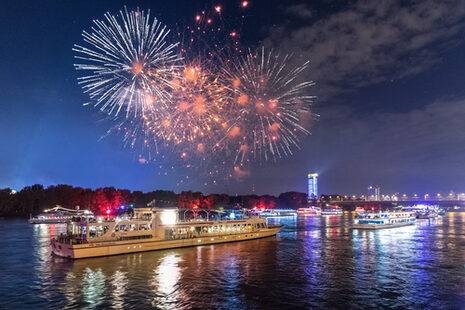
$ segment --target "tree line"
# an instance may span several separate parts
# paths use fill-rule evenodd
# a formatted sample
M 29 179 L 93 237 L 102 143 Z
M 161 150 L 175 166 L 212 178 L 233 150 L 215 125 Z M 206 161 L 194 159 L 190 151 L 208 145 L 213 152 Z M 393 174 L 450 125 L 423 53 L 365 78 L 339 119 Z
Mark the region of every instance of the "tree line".
M 27 217 L 41 213 L 45 210 L 59 205 L 66 208 L 75 209 L 78 205 L 81 210 L 86 209 L 91 211 L 98 215 L 106 214 L 107 210 L 112 213 L 116 213 L 121 206 L 130 207 L 145 207 L 150 202 L 155 200 L 156 207 L 170 207 L 212 209 L 251 208 L 255 207 L 268 209 L 279 208 L 291 208 L 295 209 L 307 206 L 307 195 L 299 192 L 290 192 L 282 193 L 278 197 L 270 195 L 248 195 L 230 196 L 226 194 L 213 194 L 205 195 L 200 192 L 185 191 L 177 194 L 172 191 L 160 190 L 144 193 L 140 191 L 132 191 L 125 189 L 116 189 L 112 187 L 108 187 L 93 189 L 63 185 L 50 186 L 46 188 L 42 185 L 37 184 L 24 187 L 21 191 L 15 192 L 8 188 L 0 189 L 0 217 Z

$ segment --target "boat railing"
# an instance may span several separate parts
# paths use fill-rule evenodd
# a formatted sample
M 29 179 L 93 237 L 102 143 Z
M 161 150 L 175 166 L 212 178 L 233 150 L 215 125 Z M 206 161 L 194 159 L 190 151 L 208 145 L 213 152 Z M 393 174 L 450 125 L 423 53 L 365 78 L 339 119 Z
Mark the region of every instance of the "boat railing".
M 82 235 L 73 235 L 62 233 L 56 237 L 56 241 L 59 243 L 68 244 L 83 244 L 87 243 L 87 239 L 86 238 L 81 236 Z
M 181 233 L 173 234 L 166 239 L 171 240 L 175 240 L 190 239 L 199 238 L 212 237 L 210 238 L 219 237 L 233 235 L 247 234 L 251 233 L 255 233 L 260 231 L 260 229 L 250 229 L 252 230 L 239 231 L 235 231 L 215 232 L 212 233 L 208 232 L 193 232 Z

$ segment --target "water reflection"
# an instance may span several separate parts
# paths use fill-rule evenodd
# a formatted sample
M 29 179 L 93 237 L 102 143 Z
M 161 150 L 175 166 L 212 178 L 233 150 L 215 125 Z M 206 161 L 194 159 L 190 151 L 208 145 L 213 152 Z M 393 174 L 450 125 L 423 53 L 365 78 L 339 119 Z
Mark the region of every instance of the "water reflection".
M 355 308 L 461 308 L 465 302 L 465 213 L 448 213 L 442 218 L 434 220 L 419 220 L 417 225 L 374 231 L 352 229 L 353 214 L 347 213 L 339 217 L 312 216 L 293 218 L 271 218 L 268 222 L 286 225 L 277 237 L 235 243 L 71 261 L 50 256 L 48 239 L 64 229 L 58 225 L 30 225 L 25 222 L 4 221 L 0 228 L 7 238 L 0 239 L 0 254 L 4 259 L 0 261 L 0 307 L 11 309 L 24 307 L 25 303 L 32 308 L 83 308 L 88 309 L 157 308 L 161 309 L 220 308 L 236 309 L 249 308 L 337 308 L 350 304 Z
M 87 305 L 87 309 L 93 309 L 101 305 L 104 299 L 105 283 L 105 276 L 100 268 L 95 271 L 89 268 L 86 268 L 82 281 L 82 290 L 83 298 Z
M 169 309 L 173 307 L 178 300 L 177 287 L 180 275 L 180 269 L 178 265 L 182 259 L 177 254 L 173 253 L 166 253 L 161 259 L 158 266 L 155 269 L 151 285 L 154 287 L 155 293 L 155 297 L 152 303 L 153 306 L 162 309 Z
M 119 309 L 123 309 L 124 307 L 124 297 L 126 293 L 129 281 L 128 280 L 129 274 L 126 272 L 122 271 L 119 269 L 117 270 L 116 270 L 111 279 L 112 289 L 112 308 Z

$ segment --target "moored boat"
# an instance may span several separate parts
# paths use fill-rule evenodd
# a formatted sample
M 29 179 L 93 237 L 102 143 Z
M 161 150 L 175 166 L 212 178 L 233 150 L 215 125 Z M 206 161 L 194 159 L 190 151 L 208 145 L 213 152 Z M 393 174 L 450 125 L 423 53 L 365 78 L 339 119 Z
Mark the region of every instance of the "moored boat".
M 277 234 L 283 225 L 268 225 L 266 220 L 255 216 L 238 220 L 201 220 L 179 221 L 178 209 L 143 208 L 135 211 L 135 218 L 129 219 L 116 219 L 111 221 L 101 220 L 97 221 L 80 218 L 75 218 L 67 224 L 67 233 L 52 239 L 51 244 L 52 253 L 58 256 L 74 259 L 122 254 L 194 246 L 230 242 L 248 240 L 273 236 Z
M 336 206 L 328 205 L 326 207 L 321 210 L 321 215 L 338 216 L 339 216 L 343 215 L 343 211 L 340 207 Z
M 417 204 L 412 206 L 402 208 L 403 210 L 408 211 L 414 212 L 418 220 L 419 219 L 433 219 L 439 216 L 442 209 L 441 209 L 436 205 Z
M 417 214 L 417 218 L 420 219 L 433 219 L 439 216 L 439 214 L 433 211 L 426 211 L 428 212 L 418 213 Z
M 296 216 L 297 214 L 296 210 L 292 209 L 267 209 L 258 213 L 259 216 L 262 217 L 277 217 L 292 216 Z
M 352 228 L 361 229 L 373 229 L 390 228 L 403 226 L 412 225 L 416 222 L 416 217 L 414 212 L 404 211 L 399 212 L 370 212 L 362 214 L 358 214 L 354 224 Z
M 318 208 L 314 207 L 311 207 L 307 208 L 301 208 L 297 209 L 297 214 L 300 215 L 317 215 L 321 214 L 321 210 Z
M 48 224 L 61 223 L 65 223 L 71 219 L 76 216 L 82 217 L 93 218 L 94 214 L 88 210 L 78 210 L 68 209 L 58 206 L 51 209 L 45 210 L 44 213 L 40 214 L 29 219 L 29 223 L 34 224 Z

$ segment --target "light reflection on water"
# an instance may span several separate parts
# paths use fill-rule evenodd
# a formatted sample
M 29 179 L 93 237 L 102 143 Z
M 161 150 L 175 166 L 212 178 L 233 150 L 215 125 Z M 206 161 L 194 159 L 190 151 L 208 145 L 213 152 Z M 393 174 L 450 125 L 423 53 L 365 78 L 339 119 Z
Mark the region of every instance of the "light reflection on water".
M 152 283 L 151 283 L 154 288 L 155 293 L 155 297 L 152 303 L 153 306 L 156 306 L 162 309 L 169 309 L 174 307 L 179 299 L 177 286 L 180 276 L 180 270 L 179 263 L 181 262 L 181 258 L 176 253 L 166 253 L 166 255 L 162 257 L 154 272 Z
M 434 220 L 419 220 L 416 225 L 375 231 L 351 229 L 353 214 L 347 213 L 342 216 L 318 216 L 275 218 L 268 219 L 269 223 L 286 225 L 277 237 L 234 243 L 72 261 L 50 256 L 49 241 L 52 236 L 64 231 L 64 225 L 30 225 L 24 221 L 0 221 L 0 258 L 0 308 L 87 308 L 139 309 L 152 308 L 166 309 L 213 308 L 249 309 L 262 308 L 334 308 L 351 306 L 355 308 L 372 307 L 461 309 L 465 304 L 465 213 L 447 213 L 444 217 Z

